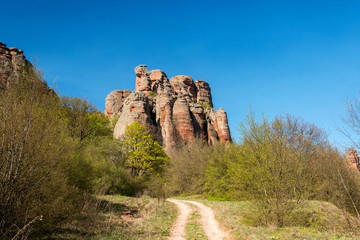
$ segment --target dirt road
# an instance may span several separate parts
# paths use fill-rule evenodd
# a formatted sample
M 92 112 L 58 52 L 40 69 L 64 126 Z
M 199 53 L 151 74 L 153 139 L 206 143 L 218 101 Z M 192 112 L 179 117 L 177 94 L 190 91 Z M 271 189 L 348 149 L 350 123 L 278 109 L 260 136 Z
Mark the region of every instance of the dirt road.
M 179 215 L 171 233 L 169 240 L 176 240 L 185 239 L 186 233 L 185 228 L 188 217 L 192 211 L 190 207 L 186 204 L 192 204 L 198 207 L 199 211 L 201 215 L 201 223 L 203 227 L 204 231 L 207 236 L 209 240 L 218 240 L 223 239 L 226 235 L 226 233 L 220 229 L 219 225 L 214 216 L 214 214 L 211 208 L 205 206 L 199 202 L 182 200 L 168 199 L 168 201 L 172 202 L 178 206 L 180 214 Z

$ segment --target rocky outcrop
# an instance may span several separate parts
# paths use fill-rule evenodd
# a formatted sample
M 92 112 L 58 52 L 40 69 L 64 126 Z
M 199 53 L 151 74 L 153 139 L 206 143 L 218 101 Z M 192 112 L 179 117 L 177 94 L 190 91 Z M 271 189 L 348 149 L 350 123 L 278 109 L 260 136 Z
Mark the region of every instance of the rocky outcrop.
M 42 77 L 37 75 L 33 70 L 34 69 L 30 62 L 24 57 L 23 51 L 13 47 L 8 47 L 4 44 L 0 42 L 0 90 L 6 89 L 8 87 L 13 83 L 22 78 L 19 78 L 21 70 L 24 70 L 23 67 L 27 67 L 24 76 L 31 76 L 28 74 L 33 74 L 30 78 L 26 78 L 31 81 L 33 80 L 37 85 L 39 93 L 45 94 L 49 94 L 57 96 L 54 90 L 48 87 L 46 82 L 42 78 Z
M 195 83 L 197 91 L 197 102 L 205 105 L 206 106 L 213 107 L 211 92 L 211 90 L 209 85 L 207 82 L 200 80 L 196 80 Z
M 149 101 L 145 94 L 140 92 L 134 92 L 127 97 L 123 103 L 122 111 L 114 129 L 114 137 L 119 138 L 125 134 L 125 130 L 126 126 L 136 121 L 138 121 L 142 125 L 146 126 L 147 125 L 152 125 L 153 123 L 150 117 L 150 108 Z
M 124 100 L 131 94 L 131 91 L 125 90 L 115 90 L 117 91 L 113 91 L 109 94 L 108 95 L 105 100 L 105 116 L 109 118 L 111 118 L 114 113 L 120 113 L 122 110 Z
M 170 83 L 174 90 L 176 94 L 179 98 L 186 98 L 188 102 L 192 102 L 196 100 L 196 88 L 193 80 L 190 76 L 180 75 L 178 76 L 176 76 L 170 79 Z
M 221 108 L 218 110 L 216 110 L 212 108 L 207 108 L 206 112 L 207 117 L 208 115 L 209 125 L 213 126 L 220 140 L 220 142 L 226 142 L 231 141 L 231 137 L 229 128 L 228 123 L 227 115 L 225 111 Z
M 8 48 L 5 44 L 1 43 L 0 44 L 0 88 L 4 88 L 9 85 L 9 83 L 15 80 L 19 69 L 26 63 L 28 63 L 23 54 L 23 51 L 15 48 L 11 47 Z
M 224 143 L 231 141 L 231 137 L 226 112 L 221 108 L 218 110 L 213 109 L 211 90 L 209 84 L 201 80 L 194 81 L 190 76 L 181 75 L 173 77 L 169 80 L 166 74 L 160 70 L 156 70 L 148 71 L 147 65 L 140 65 L 135 68 L 136 80 L 135 91 L 131 93 L 125 90 L 121 90 L 113 91 L 107 96 L 105 106 L 106 106 L 105 115 L 110 118 L 113 114 L 117 114 L 119 117 L 114 130 L 114 137 L 119 138 L 123 136 L 127 125 L 137 121 L 152 128 L 155 126 L 159 141 L 167 150 L 177 146 L 188 144 L 192 144 L 195 139 L 199 138 L 211 144 L 219 141 Z
M 191 143 L 194 141 L 195 135 L 195 130 L 187 101 L 185 98 L 178 98 L 175 102 L 173 108 L 173 121 L 176 129 L 182 141 L 186 142 L 187 143 Z
M 345 161 L 353 168 L 357 170 L 360 170 L 360 160 L 357 151 L 353 148 L 352 147 L 348 150 L 350 151 L 345 152 L 344 157 Z

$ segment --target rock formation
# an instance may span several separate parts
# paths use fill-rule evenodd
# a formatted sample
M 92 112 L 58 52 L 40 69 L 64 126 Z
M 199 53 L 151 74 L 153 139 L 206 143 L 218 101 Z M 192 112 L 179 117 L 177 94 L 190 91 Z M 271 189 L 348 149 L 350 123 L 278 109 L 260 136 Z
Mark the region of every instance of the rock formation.
M 345 152 L 344 157 L 344 158 L 349 165 L 355 169 L 358 170 L 360 169 L 360 160 L 357 151 L 353 148 L 352 147 L 348 150 L 350 151 Z
M 25 66 L 32 68 L 34 67 L 31 64 L 25 57 L 22 50 L 12 47 L 8 47 L 4 44 L 0 42 L 0 90 L 6 89 L 10 85 L 19 79 L 18 76 L 21 68 Z M 35 76 L 34 80 L 35 80 L 40 84 L 39 87 L 40 92 L 46 94 L 52 94 L 57 95 L 52 89 L 48 87 L 46 83 L 41 77 Z
M 9 83 L 15 79 L 17 74 L 17 72 L 20 68 L 22 66 L 26 63 L 28 63 L 23 54 L 23 51 L 12 47 L 8 47 L 4 44 L 0 42 L 0 88 L 4 88 L 9 85 Z
M 148 71 L 147 65 L 140 65 L 135 68 L 136 80 L 135 91 L 131 93 L 130 91 L 122 90 L 112 91 L 106 98 L 105 109 L 105 115 L 110 118 L 115 114 L 119 116 L 114 131 L 114 137 L 119 138 L 123 136 L 127 125 L 137 121 L 144 125 L 151 127 L 155 127 L 160 143 L 167 149 L 186 144 L 192 144 L 195 138 L 200 138 L 212 145 L 218 141 L 225 143 L 231 141 L 231 137 L 226 112 L 221 108 L 218 110 L 213 109 L 211 90 L 209 84 L 201 80 L 194 81 L 190 76 L 181 75 L 173 77 L 169 80 L 165 73 L 160 70 L 156 70 Z
M 122 110 L 124 100 L 131 94 L 131 91 L 125 90 L 115 90 L 117 91 L 113 91 L 106 97 L 105 102 L 106 102 L 105 105 L 106 106 L 105 115 L 106 117 L 111 118 L 114 113 L 120 113 Z

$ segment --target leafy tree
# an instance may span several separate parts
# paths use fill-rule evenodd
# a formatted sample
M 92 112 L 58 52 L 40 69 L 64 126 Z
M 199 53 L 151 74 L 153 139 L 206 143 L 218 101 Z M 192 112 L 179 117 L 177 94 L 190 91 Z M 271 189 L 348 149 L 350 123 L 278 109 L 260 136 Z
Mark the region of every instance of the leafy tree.
M 126 158 L 126 166 L 130 171 L 133 177 L 146 179 L 152 176 L 160 176 L 162 173 L 164 168 L 168 161 L 168 158 L 163 148 L 154 140 L 152 136 L 146 128 L 136 121 L 126 127 L 126 130 L 123 142 L 123 147 Z
M 260 121 L 256 121 L 254 115 L 251 114 L 245 124 L 241 125 L 242 138 L 243 146 L 238 163 L 232 168 L 234 177 L 242 180 L 249 195 L 255 202 L 261 214 L 268 223 L 275 223 L 280 227 L 284 226 L 286 218 L 294 209 L 295 207 L 308 197 L 314 182 L 316 174 L 312 169 L 319 155 L 319 149 L 322 149 L 328 145 L 325 134 L 319 129 L 315 125 L 306 123 L 297 118 L 289 116 L 275 118 L 271 123 L 264 118 Z
M 110 136 L 112 132 L 110 121 L 101 113 L 97 109 L 94 105 L 90 104 L 86 99 L 82 99 L 77 97 L 72 97 L 64 96 L 60 98 L 61 109 L 60 114 L 64 120 L 67 124 L 67 128 L 69 133 L 73 138 L 77 138 L 80 142 L 92 136 Z

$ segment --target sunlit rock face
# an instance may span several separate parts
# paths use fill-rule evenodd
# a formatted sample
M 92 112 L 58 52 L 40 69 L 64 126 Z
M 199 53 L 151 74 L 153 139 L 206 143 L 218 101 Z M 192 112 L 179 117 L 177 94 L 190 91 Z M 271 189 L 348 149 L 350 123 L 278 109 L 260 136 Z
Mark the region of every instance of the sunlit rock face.
M 22 50 L 12 47 L 8 47 L 4 44 L 0 42 L 0 90 L 3 90 L 10 86 L 13 83 L 18 80 L 20 75 L 21 69 L 25 66 L 31 68 L 33 67 L 29 61 L 25 57 Z M 47 86 L 47 84 L 41 77 L 38 76 L 32 79 L 38 83 L 39 91 L 39 93 L 57 95 L 51 88 Z
M 4 88 L 10 84 L 16 77 L 19 69 L 27 62 L 23 53 L 23 51 L 13 47 L 8 48 L 5 44 L 1 43 L 0 44 L 0 88 Z
M 353 169 L 360 170 L 360 160 L 357 151 L 353 148 L 352 147 L 348 150 L 350 151 L 345 152 L 344 157 L 346 161 Z
M 182 75 L 173 77 L 169 80 L 166 74 L 160 70 L 155 70 L 149 71 L 146 65 L 139 65 L 134 69 L 136 77 L 135 84 L 135 91 L 120 90 L 112 91 L 107 97 L 105 101 L 105 115 L 110 118 L 115 114 L 120 117 L 114 130 L 114 138 L 121 138 L 125 133 L 126 126 L 138 120 L 143 125 L 155 128 L 161 143 L 167 151 L 178 146 L 186 145 L 191 145 L 197 137 L 211 144 L 219 141 L 223 143 L 231 142 L 231 136 L 226 112 L 221 108 L 216 111 L 213 107 L 211 91 L 209 84 L 201 79 L 194 82 L 190 76 Z

